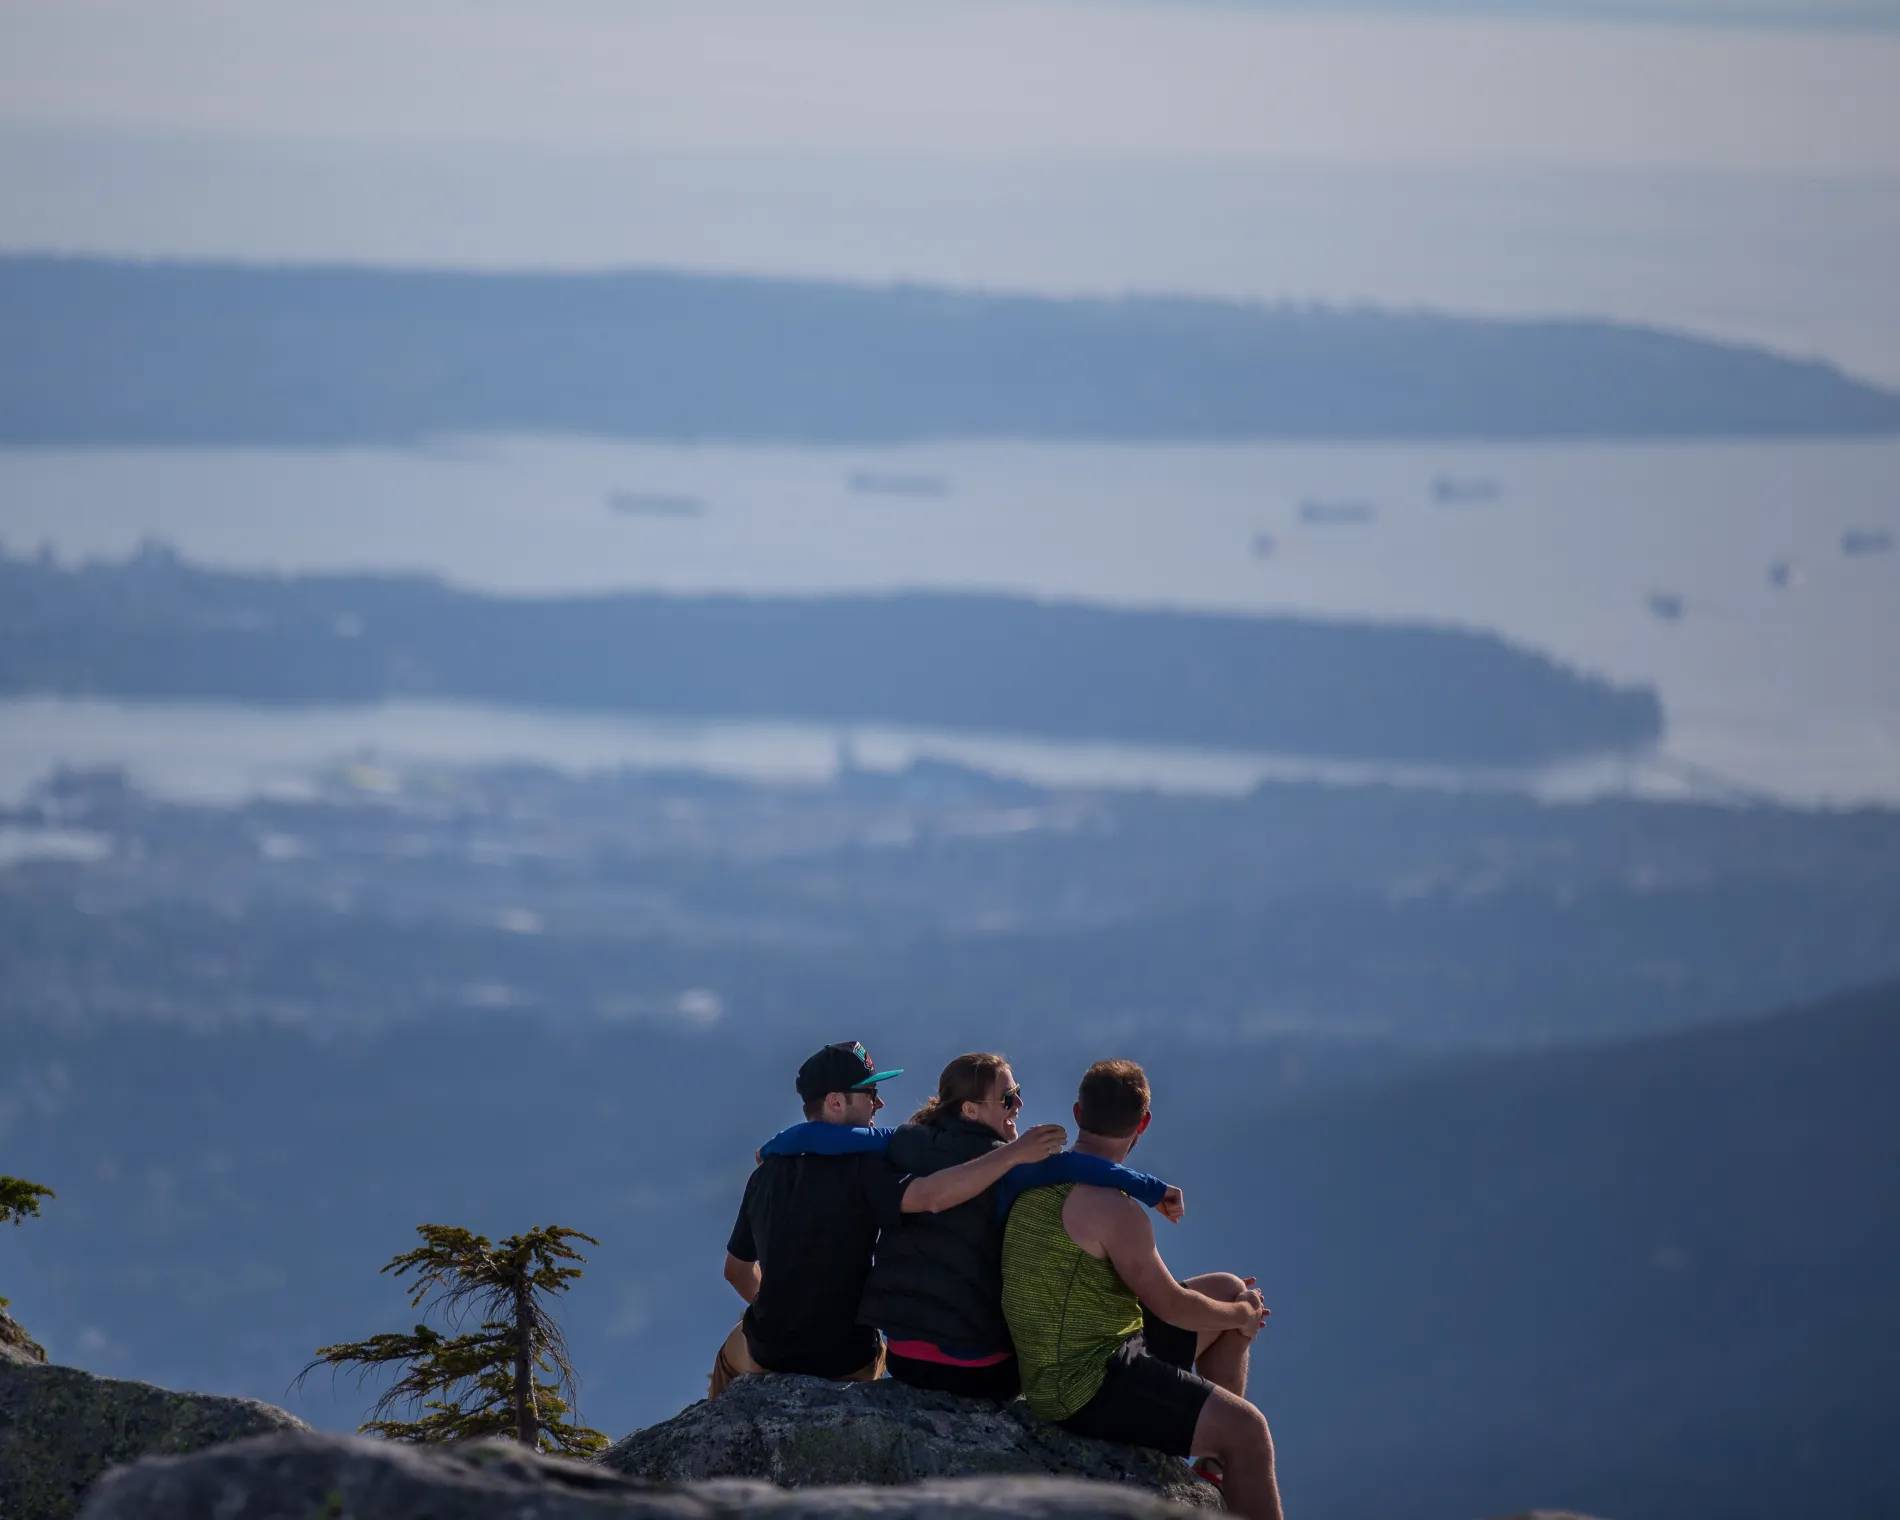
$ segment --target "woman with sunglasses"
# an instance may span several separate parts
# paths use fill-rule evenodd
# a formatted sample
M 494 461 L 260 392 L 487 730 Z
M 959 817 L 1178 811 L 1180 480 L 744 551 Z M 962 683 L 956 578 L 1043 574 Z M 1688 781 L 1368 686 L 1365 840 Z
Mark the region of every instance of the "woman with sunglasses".
M 1001 1247 L 1007 1207 L 993 1188 L 963 1204 L 941 1212 L 906 1215 L 902 1227 L 882 1233 L 861 1304 L 859 1321 L 884 1333 L 891 1376 L 913 1386 L 973 1397 L 1007 1400 L 1021 1391 L 1017 1363 L 1002 1311 Z M 807 1123 L 783 1131 L 761 1148 L 761 1156 L 883 1150 L 892 1164 L 908 1175 L 928 1175 L 968 1161 L 1016 1138 L 1022 1094 L 1005 1057 L 990 1052 L 956 1057 L 941 1073 L 937 1093 L 903 1126 L 894 1130 Z M 1009 1200 L 1026 1187 L 1069 1182 L 1116 1188 L 1178 1219 L 1181 1194 L 1158 1179 L 1098 1158 L 1066 1152 L 1010 1172 Z

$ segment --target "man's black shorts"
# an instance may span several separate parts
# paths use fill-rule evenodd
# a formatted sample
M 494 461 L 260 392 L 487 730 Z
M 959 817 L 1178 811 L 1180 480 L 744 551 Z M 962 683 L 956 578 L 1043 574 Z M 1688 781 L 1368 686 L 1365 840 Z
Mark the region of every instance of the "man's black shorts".
M 1197 1341 L 1195 1332 L 1183 1330 L 1147 1315 L 1143 1330 L 1125 1341 L 1110 1358 L 1102 1387 L 1080 1410 L 1059 1422 L 1064 1428 L 1083 1435 L 1153 1448 L 1183 1458 L 1192 1454 L 1192 1442 L 1201 1412 L 1215 1386 L 1192 1371 Z

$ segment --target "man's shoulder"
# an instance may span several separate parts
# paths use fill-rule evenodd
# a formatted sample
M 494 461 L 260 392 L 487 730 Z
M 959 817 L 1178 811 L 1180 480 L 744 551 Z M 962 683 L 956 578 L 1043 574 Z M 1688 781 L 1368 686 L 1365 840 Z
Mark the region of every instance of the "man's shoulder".
M 763 1157 L 753 1172 L 753 1179 L 769 1181 L 796 1177 L 825 1177 L 847 1182 L 864 1173 L 880 1175 L 897 1170 L 883 1151 L 860 1151 L 832 1155 L 805 1153 Z
M 796 1153 L 784 1155 L 766 1155 L 759 1161 L 751 1175 L 753 1181 L 769 1180 L 797 1175 L 832 1175 L 847 1177 L 870 1165 L 889 1167 L 889 1162 L 882 1152 L 846 1152 L 838 1154 Z
M 1070 1188 L 1068 1198 L 1079 1206 L 1116 1210 L 1132 1210 L 1137 1213 L 1141 1212 L 1140 1206 L 1123 1191 L 1109 1184 L 1098 1184 L 1077 1180 L 1066 1185 Z
M 1129 1221 L 1144 1223 L 1146 1216 L 1141 1206 L 1121 1191 L 1109 1186 L 1078 1182 L 1071 1185 L 1063 1209 L 1065 1222 L 1085 1220 L 1103 1229 L 1125 1227 Z
M 787 1220 L 813 1216 L 835 1218 L 873 1208 L 899 1174 L 881 1154 L 857 1153 L 832 1156 L 814 1155 L 769 1156 L 762 1159 L 749 1178 L 740 1210 L 762 1231 L 782 1227 Z

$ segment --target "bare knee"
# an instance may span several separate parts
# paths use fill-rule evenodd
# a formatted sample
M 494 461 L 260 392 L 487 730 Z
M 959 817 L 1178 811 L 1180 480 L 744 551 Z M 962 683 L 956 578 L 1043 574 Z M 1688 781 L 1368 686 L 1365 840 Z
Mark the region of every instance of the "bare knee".
M 1264 1415 L 1246 1400 L 1224 1389 L 1216 1388 L 1210 1395 L 1197 1424 L 1195 1448 L 1227 1461 L 1262 1460 L 1271 1468 L 1273 1458 L 1272 1437 Z
M 1268 1475 L 1274 1472 L 1274 1447 L 1271 1432 L 1265 1417 L 1251 1405 L 1245 1405 L 1252 1417 L 1239 1423 L 1234 1456 L 1242 1457 L 1250 1453 Z
M 1218 1301 L 1231 1302 L 1237 1300 L 1247 1287 L 1245 1281 L 1235 1274 L 1224 1272 L 1212 1272 L 1184 1280 L 1181 1285 Z

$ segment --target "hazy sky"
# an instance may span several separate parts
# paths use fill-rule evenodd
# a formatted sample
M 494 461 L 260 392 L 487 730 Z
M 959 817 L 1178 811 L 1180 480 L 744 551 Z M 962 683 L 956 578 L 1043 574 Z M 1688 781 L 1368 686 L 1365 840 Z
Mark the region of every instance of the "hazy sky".
M 1176 4 L 1225 4 L 1236 10 L 1539 18 L 1688 22 L 1703 25 L 1778 25 L 1805 29 L 1848 26 L 1869 27 L 1900 24 L 1900 0 L 1330 0 L 1172 0 Z M 1157 5 L 1167 5 L 1170 0 L 1148 0 Z
M 1536 163 L 1853 172 L 1900 172 L 1900 34 L 1526 20 L 1311 14 L 1243 6 L 1113 3 L 1109 0 L 457 0 L 39 0 L 0 6 L 0 121 L 338 141 L 556 145 L 674 153 L 792 152 L 1376 163 Z
M 554 266 L 642 263 L 1076 289 L 1148 288 L 1623 316 L 1751 338 L 1900 379 L 1900 129 L 1900 0 L 1584 0 L 1302 8 L 1265 0 L 331 0 L 0 0 L 0 248 Z

